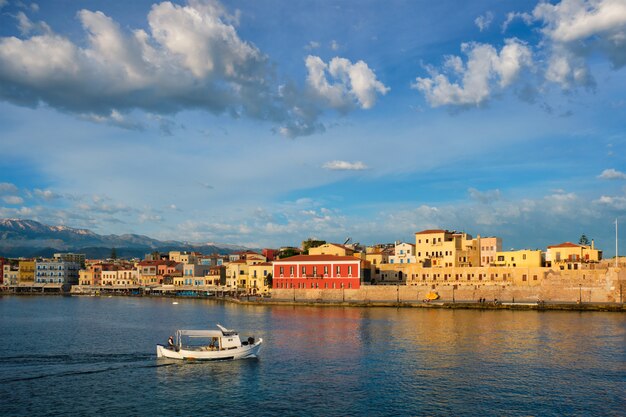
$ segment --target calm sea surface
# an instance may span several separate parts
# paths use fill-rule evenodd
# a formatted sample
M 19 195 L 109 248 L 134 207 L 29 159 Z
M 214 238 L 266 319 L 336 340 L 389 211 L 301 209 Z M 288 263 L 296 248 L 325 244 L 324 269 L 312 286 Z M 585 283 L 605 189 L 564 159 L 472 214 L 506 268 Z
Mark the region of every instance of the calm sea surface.
M 389 416 L 404 415 L 626 415 L 626 316 L 618 313 L 434 310 L 417 309 L 254 306 L 242 306 L 207 300 L 179 300 L 175 306 L 170 299 L 107 297 L 0 297 L 0 415 L 165 415 L 169 416 L 216 415 L 342 416 L 355 415 Z M 156 359 L 155 343 L 164 343 L 177 328 L 214 328 L 215 322 L 241 331 L 242 337 L 252 333 L 266 341 L 259 359 L 226 362 L 174 363 Z

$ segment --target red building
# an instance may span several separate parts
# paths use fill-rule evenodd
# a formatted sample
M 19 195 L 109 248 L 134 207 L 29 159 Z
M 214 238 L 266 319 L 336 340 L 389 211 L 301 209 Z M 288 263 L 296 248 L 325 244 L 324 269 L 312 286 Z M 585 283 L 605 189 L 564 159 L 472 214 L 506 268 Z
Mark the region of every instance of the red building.
M 4 258 L 0 258 L 0 284 L 4 283 L 3 282 L 3 277 L 5 260 Z
M 274 249 L 264 248 L 266 249 L 262 249 L 262 255 L 264 255 L 267 259 L 268 262 L 272 262 L 275 259 L 278 252 L 278 251 Z
M 361 273 L 360 260 L 356 258 L 348 256 L 320 255 L 299 255 L 279 260 L 273 262 L 273 282 L 272 287 L 276 289 L 294 288 L 321 289 L 338 289 L 345 288 L 356 289 L 360 288 Z

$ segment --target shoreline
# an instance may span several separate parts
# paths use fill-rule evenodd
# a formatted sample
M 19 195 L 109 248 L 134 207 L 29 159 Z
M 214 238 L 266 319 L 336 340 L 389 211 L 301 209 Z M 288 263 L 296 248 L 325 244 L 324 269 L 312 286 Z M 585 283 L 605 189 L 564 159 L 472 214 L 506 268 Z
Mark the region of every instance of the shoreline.
M 242 305 L 263 306 L 322 307 L 388 308 L 410 308 L 460 310 L 502 310 L 535 311 L 618 312 L 626 313 L 626 303 L 590 303 L 546 302 L 542 304 L 534 302 L 503 302 L 496 304 L 492 302 L 481 303 L 462 301 L 464 302 L 442 301 L 436 302 L 374 301 L 314 301 L 275 299 L 252 299 L 229 297 L 205 296 L 154 295 L 143 294 L 139 295 L 109 293 L 100 295 L 68 293 L 11 293 L 1 292 L 0 297 L 9 296 L 27 297 L 36 296 L 91 297 L 98 297 L 102 298 L 115 297 L 151 298 L 186 299 L 199 299 L 212 300 Z

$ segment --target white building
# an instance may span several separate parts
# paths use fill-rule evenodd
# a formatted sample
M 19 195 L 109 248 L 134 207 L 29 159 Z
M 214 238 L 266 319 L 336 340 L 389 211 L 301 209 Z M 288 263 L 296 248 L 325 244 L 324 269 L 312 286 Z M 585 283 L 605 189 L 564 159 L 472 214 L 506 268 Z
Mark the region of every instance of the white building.
M 416 264 L 415 248 L 415 244 L 397 242 L 395 245 L 395 251 L 393 256 L 389 256 L 389 264 Z
M 80 265 L 75 262 L 71 262 L 51 260 L 38 260 L 35 264 L 35 283 L 56 283 L 73 285 L 78 284 Z

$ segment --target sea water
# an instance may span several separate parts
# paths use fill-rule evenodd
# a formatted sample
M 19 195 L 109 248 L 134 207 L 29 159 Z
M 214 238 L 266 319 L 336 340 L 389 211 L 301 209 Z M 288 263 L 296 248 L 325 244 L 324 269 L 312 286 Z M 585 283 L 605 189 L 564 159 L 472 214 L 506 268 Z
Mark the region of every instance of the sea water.
M 626 316 L 621 313 L 578 312 L 504 311 L 329 307 L 253 306 L 205 300 L 153 298 L 98 297 L 14 296 L 0 298 L 0 415 L 172 415 L 380 416 L 425 415 L 626 415 Z M 155 344 L 164 342 L 178 329 L 212 329 L 216 323 L 238 330 L 243 338 L 252 335 L 265 339 L 259 358 L 224 362 L 181 362 L 156 359 Z

